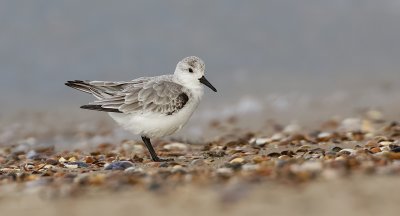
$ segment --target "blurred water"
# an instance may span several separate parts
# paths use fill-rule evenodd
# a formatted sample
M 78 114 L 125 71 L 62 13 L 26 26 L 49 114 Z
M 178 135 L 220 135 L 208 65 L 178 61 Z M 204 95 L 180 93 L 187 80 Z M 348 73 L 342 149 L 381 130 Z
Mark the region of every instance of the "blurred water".
M 219 96 L 209 96 L 208 102 L 222 103 L 229 100 L 234 101 L 241 95 L 264 95 L 268 92 L 329 92 L 339 89 L 363 89 L 366 83 L 373 86 L 396 84 L 399 77 L 400 60 L 400 29 L 398 23 L 400 16 L 400 3 L 395 0 L 357 0 L 315 1 L 311 0 L 255 1 L 250 2 L 226 0 L 222 1 L 161 1 L 53 0 L 21 1 L 2 0 L 0 4 L 0 87 L 1 111 L 13 111 L 21 109 L 41 109 L 47 106 L 64 107 L 66 103 L 83 103 L 87 100 L 63 86 L 64 80 L 79 79 L 124 80 L 142 76 L 150 76 L 173 72 L 176 62 L 184 56 L 197 55 L 205 60 L 209 78 L 220 91 Z

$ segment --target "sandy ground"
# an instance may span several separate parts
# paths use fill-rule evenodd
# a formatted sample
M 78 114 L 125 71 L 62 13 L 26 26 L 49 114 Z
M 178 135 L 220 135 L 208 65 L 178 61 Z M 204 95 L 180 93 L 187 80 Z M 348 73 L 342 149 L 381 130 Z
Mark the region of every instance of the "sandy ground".
M 152 162 L 141 141 L 122 140 L 127 136 L 113 129 L 113 125 L 88 123 L 79 125 L 70 124 L 70 129 L 51 127 L 43 121 L 39 124 L 30 123 L 30 129 L 22 130 L 15 126 L 5 127 L 2 131 L 3 145 L 0 145 L 0 215 L 58 215 L 62 216 L 93 215 L 231 215 L 386 215 L 398 215 L 398 204 L 400 200 L 400 189 L 397 185 L 400 180 L 400 124 L 393 118 L 376 110 L 370 110 L 360 115 L 348 118 L 320 118 L 319 123 L 306 126 L 297 123 L 279 124 L 275 121 L 266 121 L 265 125 L 257 130 L 237 129 L 235 119 L 211 122 L 209 126 L 218 136 L 198 142 L 193 142 L 177 139 L 154 140 L 157 153 L 162 157 L 174 158 L 175 162 L 159 163 Z M 128 161 L 128 167 L 107 170 L 108 165 Z M 70 143 L 74 144 L 72 148 L 65 148 Z M 62 132 L 64 137 L 56 137 Z
M 3 215 L 36 215 L 49 216 L 58 215 L 63 216 L 86 215 L 246 215 L 343 215 L 398 215 L 398 203 L 400 199 L 400 190 L 397 186 L 400 177 L 354 177 L 348 179 L 318 182 L 298 187 L 268 183 L 251 187 L 245 189 L 237 188 L 233 185 L 228 188 L 200 188 L 188 186 L 180 187 L 168 194 L 158 193 L 151 193 L 141 190 L 130 190 L 114 193 L 102 193 L 96 192 L 72 198 L 63 198 L 52 200 L 47 199 L 34 194 L 27 194 L 23 195 L 15 194 L 1 195 L 0 209 Z M 242 193 L 238 199 L 230 199 L 230 193 Z

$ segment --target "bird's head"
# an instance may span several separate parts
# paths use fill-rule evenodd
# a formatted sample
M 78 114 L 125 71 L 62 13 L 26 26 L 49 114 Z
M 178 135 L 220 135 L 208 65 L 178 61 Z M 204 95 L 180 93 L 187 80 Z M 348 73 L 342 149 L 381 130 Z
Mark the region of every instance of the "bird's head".
M 174 74 L 180 82 L 186 86 L 193 86 L 191 87 L 201 86 L 202 83 L 214 91 L 217 92 L 217 90 L 212 85 L 205 77 L 205 65 L 203 61 L 198 57 L 194 56 L 190 56 L 183 59 L 177 64 Z

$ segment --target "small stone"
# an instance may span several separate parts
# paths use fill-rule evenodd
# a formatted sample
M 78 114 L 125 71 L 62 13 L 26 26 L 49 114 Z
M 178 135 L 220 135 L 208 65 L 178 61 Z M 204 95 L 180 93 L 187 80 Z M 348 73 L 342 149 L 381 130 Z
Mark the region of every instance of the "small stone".
M 174 173 L 178 172 L 182 173 L 186 173 L 186 171 L 183 167 L 182 165 L 175 165 L 173 166 L 171 171 Z
M 335 152 L 339 152 L 343 149 L 341 147 L 335 146 L 331 148 L 331 151 Z
M 338 152 L 340 153 L 344 153 L 349 155 L 352 156 L 356 155 L 356 150 L 352 149 L 343 149 Z
M 24 165 L 24 169 L 28 171 L 34 170 L 35 168 L 34 164 L 30 163 L 28 163 Z
M 186 151 L 188 148 L 186 144 L 180 143 L 171 143 L 169 144 L 163 146 L 163 147 L 165 150 L 172 151 L 172 150 L 179 151 Z
M 291 134 L 298 133 L 301 129 L 301 127 L 297 124 L 289 124 L 291 125 L 287 125 L 283 130 L 283 132 L 287 134 Z
M 279 141 L 285 138 L 285 135 L 281 133 L 277 133 L 275 134 L 270 138 L 271 140 L 271 142 Z
M 383 152 L 387 152 L 391 151 L 390 147 L 388 146 L 384 146 L 380 147 L 380 150 Z
M 241 163 L 227 163 L 223 166 L 227 168 L 231 168 L 234 172 L 235 171 L 241 170 L 243 164 Z
M 186 156 L 182 156 L 184 155 L 176 157 L 176 159 L 174 160 L 182 162 L 186 161 L 187 157 L 186 159 Z
M 361 119 L 355 118 L 346 118 L 348 119 L 344 119 L 341 123 L 340 128 L 341 129 L 345 131 L 360 131 L 362 126 L 362 122 Z
M 233 174 L 233 170 L 230 168 L 222 167 L 224 168 L 218 168 L 216 171 L 217 174 L 223 177 L 229 177 Z
M 178 164 L 176 165 L 175 165 L 171 168 L 176 169 L 182 169 L 183 167 L 183 166 Z
M 332 158 L 336 157 L 337 153 L 337 152 L 332 151 L 329 151 L 325 152 L 325 158 L 327 159 L 328 158 Z
M 276 152 L 271 152 L 273 153 L 270 153 L 266 156 L 270 157 L 274 157 L 275 158 L 281 156 L 281 154 Z
M 34 150 L 30 150 L 26 155 L 27 158 L 32 160 L 36 160 L 41 159 L 41 155 L 39 154 Z
M 373 149 L 372 147 L 370 151 L 375 154 L 376 153 L 381 152 L 381 149 L 378 147 L 373 147 Z
M 249 141 L 249 142 L 258 146 L 263 146 L 273 141 L 269 138 L 254 138 Z
M 253 156 L 252 161 L 257 164 L 262 162 L 266 160 L 266 158 L 258 155 L 254 157 Z
M 71 157 L 67 160 L 70 162 L 76 162 L 77 161 L 76 157 Z
M 282 155 L 278 157 L 278 159 L 283 160 L 289 160 L 290 158 L 290 156 L 286 155 Z
M 282 155 L 286 155 L 290 157 L 294 156 L 295 155 L 296 155 L 293 151 L 289 150 L 285 150 L 280 153 Z
M 400 160 L 400 153 L 396 152 L 388 152 L 387 156 L 389 159 L 396 160 Z
M 398 146 L 396 147 L 391 150 L 392 152 L 396 152 L 396 153 L 400 152 L 400 146 Z
M 205 161 L 202 159 L 196 159 L 192 161 L 191 160 L 191 165 L 196 166 L 201 166 L 205 164 Z
M 66 166 L 68 166 L 72 167 L 76 165 L 78 169 L 79 168 L 86 168 L 90 166 L 86 163 L 84 162 L 75 161 L 77 162 L 69 162 L 64 164 L 64 166 L 68 167 Z
M 332 133 L 326 132 L 321 132 L 323 133 L 319 133 L 317 139 L 318 137 L 318 141 L 323 142 L 329 141 L 332 137 Z
M 124 170 L 125 173 L 136 174 L 143 174 L 144 172 L 144 170 L 142 168 L 138 167 L 129 167 Z
M 378 147 L 379 145 L 377 141 L 375 140 L 371 140 L 369 141 L 364 145 L 367 147 Z
M 90 164 L 94 162 L 95 160 L 92 156 L 88 156 L 85 158 L 85 162 Z
M 385 136 L 376 136 L 373 138 L 376 142 L 380 143 L 379 142 L 385 141 L 389 141 L 389 138 Z
M 239 158 L 236 158 L 232 159 L 229 163 L 233 164 L 234 163 L 240 163 L 240 164 L 244 163 L 245 159 L 243 158 L 237 157 Z
M 49 164 L 47 164 L 42 168 L 47 169 L 52 169 L 56 166 Z
M 58 161 L 53 159 L 47 159 L 45 163 L 51 165 L 57 165 L 58 163 Z
M 304 152 L 305 151 L 307 151 L 312 148 L 310 145 L 303 145 L 301 146 L 300 146 L 298 150 L 300 150 Z
M 387 152 L 379 152 L 374 154 L 376 155 L 374 156 L 378 156 L 378 157 L 382 156 L 386 156 Z
M 298 134 L 294 134 L 290 136 L 290 140 L 293 141 L 302 141 L 306 140 L 306 137 L 302 134 L 300 134 L 296 133 Z
M 67 161 L 64 157 L 60 157 L 58 161 L 59 163 L 63 163 Z
M 378 143 L 383 146 L 388 146 L 393 144 L 393 142 L 389 141 L 382 141 Z
M 118 162 L 113 162 L 105 166 L 105 170 L 124 170 L 130 167 L 134 166 L 135 165 L 131 162 L 127 161 L 116 161 Z
M 76 164 L 66 164 L 68 163 L 64 164 L 65 167 L 69 169 L 77 169 L 78 167 L 78 165 Z
M 210 151 L 206 152 L 207 155 L 211 157 L 222 157 L 226 155 L 225 151 L 221 150 L 217 150 L 215 151 Z
M 174 165 L 174 163 L 165 162 L 161 162 L 159 166 L 160 167 L 164 168 L 169 167 Z
M 325 153 L 326 152 L 322 153 L 317 153 L 309 152 L 302 157 L 307 160 L 311 160 L 316 159 L 323 158 L 323 157 Z
M 309 153 L 314 154 L 324 154 L 325 152 L 325 150 L 321 148 L 315 148 L 309 151 L 311 152 Z

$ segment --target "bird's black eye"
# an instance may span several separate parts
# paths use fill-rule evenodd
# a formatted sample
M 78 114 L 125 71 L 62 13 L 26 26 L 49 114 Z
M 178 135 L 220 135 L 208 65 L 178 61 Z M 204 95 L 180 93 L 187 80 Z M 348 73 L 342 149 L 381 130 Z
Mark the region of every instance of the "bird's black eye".
M 193 73 L 193 69 L 191 68 L 188 69 L 190 73 Z

